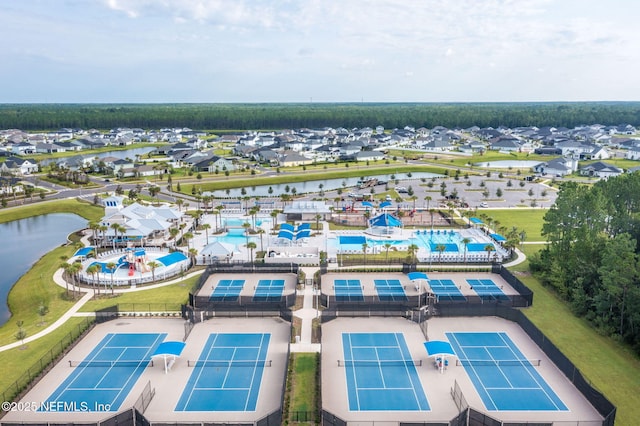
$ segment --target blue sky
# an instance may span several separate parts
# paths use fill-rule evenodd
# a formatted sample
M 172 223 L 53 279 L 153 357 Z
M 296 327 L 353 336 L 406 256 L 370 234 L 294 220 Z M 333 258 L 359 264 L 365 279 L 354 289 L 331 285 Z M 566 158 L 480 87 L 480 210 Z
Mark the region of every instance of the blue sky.
M 404 102 L 640 100 L 640 24 L 640 2 L 631 0 L 173 0 L 9 0 L 0 2 L 0 45 L 4 54 L 0 72 L 0 102 Z

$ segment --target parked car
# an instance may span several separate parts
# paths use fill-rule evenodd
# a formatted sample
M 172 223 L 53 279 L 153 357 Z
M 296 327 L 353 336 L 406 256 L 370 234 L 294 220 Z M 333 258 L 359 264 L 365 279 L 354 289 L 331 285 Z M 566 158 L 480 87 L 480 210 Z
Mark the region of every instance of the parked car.
M 486 202 L 481 202 L 479 206 L 485 208 L 489 207 L 488 206 L 488 203 Z

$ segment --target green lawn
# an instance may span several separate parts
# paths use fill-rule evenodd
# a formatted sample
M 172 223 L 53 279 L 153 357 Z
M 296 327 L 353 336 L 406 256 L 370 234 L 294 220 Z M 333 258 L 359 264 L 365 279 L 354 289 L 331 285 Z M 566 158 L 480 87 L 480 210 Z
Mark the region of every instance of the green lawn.
M 63 326 L 41 338 L 25 344 L 25 346 L 5 351 L 0 353 L 0 365 L 2 365 L 2 375 L 0 375 L 0 392 L 6 392 L 3 401 L 10 401 L 15 394 L 16 389 L 14 384 L 18 379 L 24 378 L 20 382 L 23 386 L 28 379 L 28 376 L 23 376 L 24 373 L 43 357 L 49 358 L 60 353 L 62 346 L 65 346 L 70 342 L 71 338 L 77 336 L 85 324 L 91 321 L 85 317 L 75 317 L 66 322 Z M 39 370 L 36 366 L 35 370 Z
M 519 271 L 518 278 L 526 284 L 534 293 L 533 306 L 523 311 L 545 334 L 578 368 L 592 385 L 606 396 L 617 408 L 616 425 L 634 425 L 640 417 L 640 359 L 627 347 L 610 338 L 601 335 L 585 320 L 575 317 L 566 304 L 549 289 L 542 286 L 538 280 L 528 273 L 528 261 L 513 268 L 514 271 Z M 521 248 L 526 254 L 530 255 L 541 249 L 544 245 L 523 245 Z
M 310 412 L 315 410 L 316 393 L 318 389 L 316 381 L 317 375 L 317 354 L 313 353 L 297 353 L 293 355 L 293 375 L 291 383 L 291 397 L 289 405 L 289 412 L 302 411 Z
M 483 209 L 482 212 L 494 220 L 498 221 L 500 227 L 504 226 L 509 229 L 514 226 L 526 232 L 526 236 L 525 241 L 545 241 L 541 234 L 543 222 L 543 217 L 548 209 Z
M 104 215 L 104 208 L 91 204 L 85 202 L 81 202 L 74 199 L 66 199 L 32 204 L 15 208 L 9 208 L 0 210 L 0 223 L 3 223 L 30 217 L 42 215 L 50 213 L 72 213 L 80 215 L 89 221 L 97 221 Z
M 118 304 L 131 306 L 133 304 L 137 304 L 142 309 L 149 305 L 162 305 L 166 304 L 170 310 L 179 310 L 181 304 L 187 303 L 189 291 L 200 276 L 198 275 L 177 283 L 153 289 L 144 290 L 116 295 L 112 297 L 108 294 L 97 300 L 92 300 L 85 304 L 81 309 L 82 312 L 91 312 Z

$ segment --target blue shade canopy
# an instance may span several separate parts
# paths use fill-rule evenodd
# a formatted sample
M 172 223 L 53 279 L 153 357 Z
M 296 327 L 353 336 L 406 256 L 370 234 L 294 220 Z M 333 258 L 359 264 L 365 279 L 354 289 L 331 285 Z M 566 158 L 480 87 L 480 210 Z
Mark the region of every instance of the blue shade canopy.
M 165 356 L 169 355 L 176 356 L 180 356 L 186 344 L 184 342 L 176 341 L 167 341 L 161 343 L 157 348 L 151 357 L 158 356 Z
M 506 241 L 506 238 L 500 234 L 494 233 L 495 234 L 490 234 L 490 238 L 491 236 L 495 241 L 500 242 Z
M 373 204 L 372 203 L 367 201 L 363 201 L 361 204 L 363 205 L 361 206 L 368 207 L 373 207 Z
M 392 203 L 388 201 L 385 201 L 381 203 L 379 207 L 382 208 L 388 207 L 392 205 Z
M 474 217 L 472 217 L 469 219 L 471 223 L 476 224 L 483 224 L 482 220 L 478 218 Z
M 402 222 L 398 219 L 387 213 L 384 213 L 370 220 L 370 226 L 375 227 L 373 226 L 384 227 L 402 227 Z
M 77 250 L 74 256 L 86 256 L 93 251 L 94 251 L 94 247 L 89 246 L 87 247 L 82 248 L 78 250 Z
M 420 272 L 412 272 L 408 274 L 408 278 L 413 281 L 414 280 L 421 279 L 428 280 L 428 277 L 426 273 Z
M 429 357 L 451 355 L 455 356 L 456 355 L 450 343 L 446 341 L 428 341 L 424 343 L 424 345 L 426 350 Z
M 152 358 L 159 356 L 163 357 L 164 361 L 164 367 L 165 375 L 169 371 L 175 362 L 176 358 L 180 356 L 186 345 L 186 343 L 179 341 L 165 341 L 160 344 L 157 348 L 152 355 Z M 170 358 L 169 362 L 166 360 Z

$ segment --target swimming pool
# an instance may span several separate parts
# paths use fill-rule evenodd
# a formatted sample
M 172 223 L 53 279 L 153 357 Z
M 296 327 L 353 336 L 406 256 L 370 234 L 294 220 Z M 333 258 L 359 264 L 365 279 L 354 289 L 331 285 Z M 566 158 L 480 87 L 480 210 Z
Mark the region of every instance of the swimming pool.
M 223 243 L 232 244 L 238 247 L 243 246 L 247 244 L 247 238 L 245 234 L 245 230 L 242 228 L 231 228 L 226 235 L 216 237 L 216 241 Z M 248 242 L 257 242 L 257 238 L 249 235 Z
M 250 223 L 248 224 L 253 225 L 252 219 L 248 217 L 246 218 L 223 218 L 223 226 L 229 228 L 242 228 L 244 223 Z M 262 218 L 257 218 L 254 225 L 259 227 L 266 223 L 270 223 L 270 219 Z
M 405 238 L 384 238 L 378 239 L 365 235 L 338 235 L 337 238 L 328 240 L 328 247 L 340 252 L 362 252 L 362 246 L 366 243 L 369 251 L 379 252 L 387 249 L 387 247 L 397 250 L 407 250 L 407 247 L 413 244 L 419 248 L 430 252 L 434 252 L 438 251 L 438 246 L 444 246 L 446 252 L 456 252 L 461 254 L 466 251 L 469 252 L 484 252 L 487 244 L 491 244 L 489 241 L 485 242 L 480 238 L 466 235 L 463 237 L 458 231 L 450 230 L 416 230 L 409 236 Z M 466 237 L 469 240 L 465 246 L 464 241 Z

